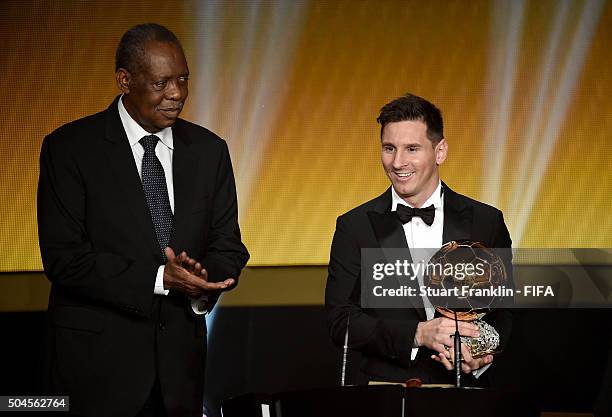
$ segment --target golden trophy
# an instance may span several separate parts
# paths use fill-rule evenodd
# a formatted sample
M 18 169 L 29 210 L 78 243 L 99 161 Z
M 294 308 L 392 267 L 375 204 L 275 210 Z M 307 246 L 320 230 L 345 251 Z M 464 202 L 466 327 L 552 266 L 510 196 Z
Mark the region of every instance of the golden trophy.
M 500 300 L 500 291 L 502 295 L 508 280 L 507 269 L 501 256 L 493 250 L 488 248 L 479 242 L 463 240 L 448 242 L 437 252 L 430 259 L 424 275 L 424 283 L 430 293 L 429 300 L 440 314 L 452 320 L 467 321 L 472 322 L 479 327 L 480 336 L 476 338 L 461 336 L 461 342 L 469 348 L 473 359 L 498 352 L 500 341 L 499 335 L 495 328 L 481 319 L 493 309 L 494 305 Z

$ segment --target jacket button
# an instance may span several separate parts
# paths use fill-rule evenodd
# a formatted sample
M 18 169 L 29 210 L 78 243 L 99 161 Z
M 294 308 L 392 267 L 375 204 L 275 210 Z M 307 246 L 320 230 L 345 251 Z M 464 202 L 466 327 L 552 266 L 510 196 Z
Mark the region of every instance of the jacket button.
M 165 323 L 162 321 L 161 320 L 158 324 L 159 329 L 161 330 L 165 330 Z

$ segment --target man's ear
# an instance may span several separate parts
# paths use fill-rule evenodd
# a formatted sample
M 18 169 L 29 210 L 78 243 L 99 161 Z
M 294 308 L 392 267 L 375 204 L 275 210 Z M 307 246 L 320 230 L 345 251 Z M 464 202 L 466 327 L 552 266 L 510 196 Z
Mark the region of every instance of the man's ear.
M 436 164 L 440 165 L 446 160 L 448 151 L 448 145 L 445 139 L 444 138 L 440 140 L 440 141 L 436 146 L 435 148 Z
M 119 68 L 116 72 L 115 76 L 118 87 L 123 94 L 130 94 L 130 88 L 132 80 L 132 76 L 127 70 L 123 68 Z

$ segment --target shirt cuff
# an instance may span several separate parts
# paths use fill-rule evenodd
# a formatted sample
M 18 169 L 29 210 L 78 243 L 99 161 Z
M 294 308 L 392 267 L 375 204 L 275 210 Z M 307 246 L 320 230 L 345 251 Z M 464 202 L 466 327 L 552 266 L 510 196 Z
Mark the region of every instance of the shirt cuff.
M 472 375 L 477 379 L 491 366 L 491 363 L 490 363 L 476 370 L 472 371 Z
M 195 300 L 191 300 L 191 307 L 193 311 L 196 315 L 202 315 L 206 313 L 207 311 L 208 300 L 208 296 L 205 295 Z
M 159 295 L 168 295 L 169 291 L 164 288 L 163 281 L 164 271 L 165 265 L 161 265 L 158 269 L 156 277 L 154 290 L 154 294 Z

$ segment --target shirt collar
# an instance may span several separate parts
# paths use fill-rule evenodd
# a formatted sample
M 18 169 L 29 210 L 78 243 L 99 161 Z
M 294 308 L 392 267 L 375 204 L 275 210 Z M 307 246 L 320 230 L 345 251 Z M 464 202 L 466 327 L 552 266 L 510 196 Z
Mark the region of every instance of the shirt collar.
M 425 202 L 421 207 L 427 207 L 433 204 L 436 209 L 442 207 L 442 196 L 441 192 L 442 188 L 440 180 L 438 186 L 429 198 Z M 392 202 L 391 211 L 397 211 L 397 205 L 399 204 L 411 207 L 405 200 L 400 197 L 392 186 L 391 189 L 392 198 Z
M 123 94 L 118 101 L 118 107 L 119 115 L 128 138 L 131 148 L 145 136 L 153 135 L 143 129 L 129 114 L 123 104 Z M 170 149 L 173 149 L 173 136 L 171 127 L 167 127 L 157 133 L 153 134 L 158 137 L 163 144 Z

